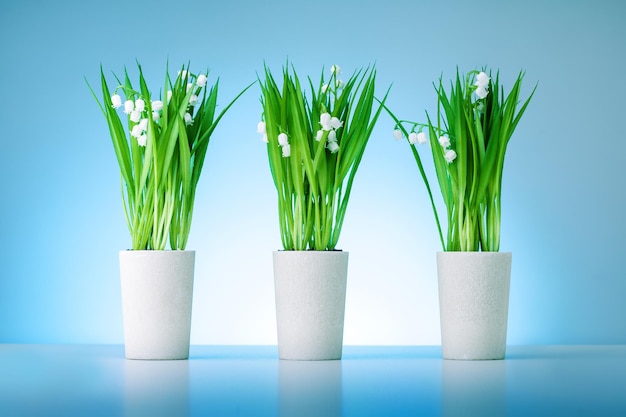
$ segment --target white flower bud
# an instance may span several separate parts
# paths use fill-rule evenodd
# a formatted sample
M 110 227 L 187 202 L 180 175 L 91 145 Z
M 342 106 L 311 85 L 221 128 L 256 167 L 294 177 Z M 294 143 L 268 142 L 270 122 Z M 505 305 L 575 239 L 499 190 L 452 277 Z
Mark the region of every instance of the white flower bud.
M 446 136 L 443 136 L 439 137 L 439 142 L 442 147 L 446 148 L 450 146 L 450 139 Z
M 341 71 L 341 68 L 337 65 L 332 65 L 330 71 L 331 69 L 331 74 L 339 75 Z
M 428 138 L 426 134 L 423 132 L 421 132 L 417 134 L 417 143 L 420 144 L 424 144 L 428 142 Z
M 316 138 L 315 136 L 316 141 L 320 142 L 323 136 L 323 132 L 324 134 L 323 130 L 318 130 L 316 133 Z
M 336 142 L 337 140 L 336 132 L 335 130 L 331 130 L 328 135 L 328 139 L 326 139 L 330 142 Z
M 148 127 L 148 119 L 146 118 L 142 118 L 139 124 L 139 125 L 143 132 L 147 131 Z
M 416 132 L 411 132 L 408 137 L 408 140 L 410 144 L 416 144 L 417 142 L 418 136 Z
M 190 113 L 185 113 L 184 117 L 184 121 L 186 125 L 190 125 L 194 122 L 193 121 L 192 117 Z
M 393 131 L 393 135 L 396 140 L 398 140 L 402 139 L 403 135 L 402 131 L 400 129 L 396 129 Z
M 155 111 L 152 112 L 152 117 L 153 121 L 157 122 L 160 118 L 160 116 L 159 112 Z
M 259 121 L 257 125 L 257 133 L 262 134 L 266 134 L 266 123 L 263 121 Z
M 137 139 L 138 145 L 144 147 L 146 146 L 147 140 L 147 135 L 145 134 L 141 134 Z
M 194 106 L 197 104 L 199 99 L 197 95 L 191 95 L 189 102 L 189 105 Z

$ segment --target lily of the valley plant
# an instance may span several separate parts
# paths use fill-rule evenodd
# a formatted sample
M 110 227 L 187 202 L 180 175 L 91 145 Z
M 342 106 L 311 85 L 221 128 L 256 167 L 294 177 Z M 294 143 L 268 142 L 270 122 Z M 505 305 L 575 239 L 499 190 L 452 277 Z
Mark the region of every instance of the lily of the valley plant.
M 345 82 L 339 78 L 340 68 L 334 64 L 331 68 L 329 80 L 324 79 L 324 72 L 316 86 L 309 77 L 310 97 L 307 97 L 294 68 L 290 73 L 288 64 L 283 70 L 282 86 L 278 85 L 267 66 L 265 68 L 265 80 L 259 80 L 262 92 L 261 99 L 263 110 L 262 120 L 258 125 L 257 130 L 266 142 L 271 172 L 278 194 L 279 223 L 283 249 L 288 250 L 335 250 L 344 220 L 353 181 L 371 133 L 382 109 L 386 96 L 378 107 L 374 109 L 375 71 L 373 67 L 357 71 Z
M 111 91 L 101 67 L 102 102 L 90 88 L 106 119 L 120 170 L 123 205 L 129 230 L 132 238 L 132 250 L 150 249 L 165 250 L 168 240 L 171 249 L 185 249 L 191 225 L 196 189 L 211 136 L 219 121 L 245 89 L 216 116 L 218 81 L 211 87 L 207 85 L 207 73 L 192 74 L 184 65 L 173 82 L 166 69 L 165 82 L 159 92 L 149 90 L 139 63 L 139 87 L 133 86 L 125 69 L 123 81 L 115 76 L 118 86 Z
M 507 96 L 499 81 L 499 72 L 494 78 L 482 71 L 472 71 L 464 76 L 457 72 L 456 80 L 450 83 L 449 93 L 445 90 L 441 78 L 435 87 L 438 98 L 437 115 L 433 120 L 427 112 L 425 124 L 401 120 L 389 112 L 396 123 L 395 138 L 407 138 L 430 198 L 442 245 L 445 251 L 485 251 L 498 252 L 500 244 L 501 207 L 501 193 L 504 158 L 509 140 L 533 96 L 535 89 L 517 111 L 523 75 L 521 71 Z M 440 219 L 420 156 L 414 145 L 430 142 L 435 171 L 446 209 L 447 236 L 444 241 Z

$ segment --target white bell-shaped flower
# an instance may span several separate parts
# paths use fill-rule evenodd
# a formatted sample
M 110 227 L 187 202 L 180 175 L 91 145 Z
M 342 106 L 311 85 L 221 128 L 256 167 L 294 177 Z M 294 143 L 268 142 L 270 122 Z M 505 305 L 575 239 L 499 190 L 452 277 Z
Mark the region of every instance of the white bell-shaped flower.
M 143 112 L 145 108 L 145 103 L 143 99 L 140 98 L 135 101 L 135 111 Z
M 343 126 L 343 121 L 339 120 L 337 117 L 332 117 L 330 121 L 330 125 L 332 129 L 338 129 Z
M 327 144 L 327 148 L 328 148 L 330 152 L 334 154 L 334 153 L 338 152 L 339 148 L 339 145 L 334 141 L 329 141 Z
M 457 155 L 455 151 L 451 149 L 449 149 L 445 152 L 444 156 L 445 160 L 449 163 L 450 163 L 456 159 Z
M 480 86 L 476 88 L 475 93 L 477 95 L 479 99 L 483 99 L 488 96 L 488 89 Z
M 143 118 L 139 123 L 139 125 L 141 129 L 143 132 L 147 131 L 148 127 L 148 122 L 149 122 L 147 118 Z
M 278 142 L 280 146 L 284 146 L 288 145 L 288 136 L 284 133 L 280 133 L 278 136 Z
M 122 103 L 121 98 L 118 94 L 113 94 L 115 95 L 111 96 L 112 107 L 116 109 L 120 107 L 121 107 Z
M 131 130 L 131 136 L 137 138 L 139 138 L 142 134 L 143 132 L 140 125 L 139 124 L 135 124 Z
M 331 116 L 330 114 L 326 112 L 327 113 L 322 113 L 320 116 L 320 124 L 322 128 L 322 130 L 327 131 L 331 130 L 332 126 L 331 125 Z
M 207 81 L 208 80 L 206 75 L 202 74 L 199 74 L 196 80 L 196 85 L 199 87 L 203 87 L 206 85 Z
M 163 108 L 163 102 L 159 100 L 156 100 L 152 102 L 152 110 L 157 112 L 162 110 Z
M 480 72 L 476 77 L 476 81 L 475 85 L 479 87 L 482 87 L 487 88 L 488 84 L 489 84 L 490 78 L 485 72 Z
M 126 100 L 124 103 L 124 113 L 129 114 L 134 110 L 134 102 L 131 100 Z
M 137 123 L 139 122 L 141 118 L 142 112 L 138 110 L 133 110 L 130 115 L 130 120 L 135 123 Z
M 288 143 L 283 146 L 282 147 L 282 156 L 285 157 L 289 157 L 290 155 L 290 146 Z

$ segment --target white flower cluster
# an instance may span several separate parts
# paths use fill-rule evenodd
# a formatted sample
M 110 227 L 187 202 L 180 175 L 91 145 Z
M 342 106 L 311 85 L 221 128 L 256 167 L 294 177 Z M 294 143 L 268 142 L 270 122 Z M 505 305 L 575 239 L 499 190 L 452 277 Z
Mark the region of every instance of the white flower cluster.
M 138 98 L 134 101 L 129 99 L 123 103 L 124 113 L 128 115 L 130 121 L 133 123 L 130 132 L 132 137 L 135 137 L 139 146 L 145 147 L 147 140 L 147 133 L 149 121 L 147 117 L 148 110 L 145 102 L 142 98 Z M 160 118 L 164 105 L 161 100 L 151 100 L 152 120 L 156 123 Z M 117 93 L 111 96 L 112 107 L 116 109 L 122 107 L 122 100 L 120 95 Z M 205 86 L 207 82 L 207 77 L 203 74 L 199 74 L 196 79 L 195 86 L 201 88 Z M 193 119 L 191 113 L 187 112 L 184 116 L 185 125 L 192 125 Z M 189 101 L 189 106 L 195 106 L 199 100 L 198 96 L 194 94 Z M 169 103 L 173 92 L 171 90 L 167 92 L 167 102 Z M 188 83 L 187 87 L 187 91 L 193 87 L 194 83 Z M 187 76 L 187 71 L 183 71 L 181 75 L 183 79 Z
M 409 143 L 413 145 L 417 144 L 421 145 L 427 143 L 428 139 L 427 135 L 422 132 L 415 132 L 413 131 L 409 134 L 408 139 Z M 393 135 L 396 140 L 400 140 L 403 138 L 403 134 L 400 129 L 396 129 L 393 131 Z
M 343 122 L 336 117 L 331 117 L 330 113 L 323 113 L 320 117 L 320 121 L 321 129 L 317 131 L 315 139 L 319 142 L 324 137 L 324 133 L 327 132 L 327 142 L 326 146 L 332 154 L 339 151 L 339 146 L 337 142 L 337 130 L 343 126 Z M 288 137 L 286 133 L 280 133 L 278 136 L 278 143 L 282 149 L 282 157 L 290 157 L 290 145 L 288 141 Z M 263 120 L 257 123 L 257 133 L 262 134 L 262 142 L 269 143 L 266 127 L 266 124 Z
M 451 146 L 449 137 L 445 136 L 441 136 L 440 138 L 439 136 L 439 142 L 443 149 L 444 147 L 444 157 L 447 162 L 450 163 L 455 160 L 457 156 L 456 152 L 452 149 L 450 149 L 450 145 Z
M 324 135 L 324 132 L 328 132 L 327 137 L 327 142 L 326 146 L 331 153 L 335 153 L 339 151 L 339 146 L 337 142 L 337 130 L 343 126 L 343 122 L 336 117 L 331 117 L 331 115 L 327 112 L 320 115 L 320 121 L 321 129 L 317 131 L 316 136 L 316 141 L 321 141 Z
M 343 126 L 343 121 L 336 117 L 332 117 L 330 113 L 325 112 L 320 115 L 320 119 L 319 123 L 321 127 L 316 133 L 315 138 L 318 142 L 322 140 L 326 133 L 327 139 L 326 148 L 332 153 L 338 152 L 340 148 L 338 143 L 337 130 Z M 278 135 L 278 143 L 282 149 L 282 157 L 290 157 L 290 145 L 288 141 L 288 136 L 285 132 Z M 339 89 L 344 87 L 345 83 L 337 78 L 342 69 L 336 65 L 332 65 L 330 70 L 331 72 L 331 81 L 334 77 L 335 81 L 334 88 Z M 266 127 L 266 124 L 263 120 L 257 123 L 257 133 L 262 134 L 262 142 L 269 143 Z M 322 85 L 322 92 L 327 92 L 329 88 L 333 88 L 328 84 Z
M 485 72 L 480 72 L 476 77 L 476 81 L 474 85 L 476 86 L 475 94 L 477 95 L 479 99 L 484 99 L 488 94 L 488 89 L 490 78 Z
M 282 151 L 282 156 L 285 157 L 289 157 L 290 155 L 290 146 L 288 142 L 288 137 L 286 133 L 280 133 L 278 136 L 278 142 L 281 147 Z
M 445 136 L 441 136 L 438 140 L 439 144 L 444 148 L 444 157 L 449 164 L 456 159 L 457 155 L 453 149 L 449 149 L 451 145 L 449 137 Z M 425 132 L 416 132 L 412 131 L 409 135 L 408 139 L 410 144 L 414 145 L 417 144 L 421 145 L 428 142 L 428 138 Z M 393 131 L 393 135 L 396 140 L 400 140 L 403 138 L 403 134 L 400 129 L 396 129 Z
M 288 142 L 288 137 L 286 133 L 280 133 L 278 136 L 278 142 L 282 149 L 282 157 L 290 157 L 290 146 Z M 263 120 L 257 123 L 257 133 L 262 134 L 262 141 L 266 143 L 269 142 L 267 133 L 266 128 L 266 124 Z
M 134 101 L 132 100 L 126 100 L 123 105 L 125 114 L 129 115 L 129 119 L 133 124 L 131 131 L 131 136 L 136 138 L 139 145 L 142 146 L 146 146 L 148 125 L 149 122 L 146 116 L 147 111 L 144 99 L 139 98 Z M 153 115 L 153 120 L 158 120 L 159 116 L 159 112 L 163 105 L 162 101 L 152 101 Z M 122 100 L 119 94 L 114 94 L 111 98 L 113 108 L 118 108 L 122 106 Z
M 345 82 L 337 78 L 341 71 L 341 68 L 337 65 L 332 65 L 330 71 L 331 71 L 331 75 L 333 75 L 335 80 L 334 83 L 334 89 L 337 90 L 341 89 L 345 86 Z M 333 87 L 331 84 L 327 83 L 322 85 L 321 90 L 324 93 L 328 92 L 329 88 L 332 92 Z M 331 79 L 333 78 L 332 76 Z

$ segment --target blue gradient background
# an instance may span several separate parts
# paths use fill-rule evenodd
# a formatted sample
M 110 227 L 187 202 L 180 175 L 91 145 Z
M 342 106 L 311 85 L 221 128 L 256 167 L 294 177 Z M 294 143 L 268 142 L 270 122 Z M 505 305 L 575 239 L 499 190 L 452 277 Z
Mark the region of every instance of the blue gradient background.
M 463 71 L 487 65 L 499 69 L 508 88 L 519 70 L 526 70 L 524 97 L 538 81 L 539 88 L 510 145 L 505 168 L 501 250 L 513 252 L 508 344 L 626 344 L 626 274 L 622 265 L 626 244 L 626 176 L 623 169 L 626 141 L 623 126 L 626 90 L 626 3 L 619 1 L 530 0 L 526 1 L 234 1 L 63 1 L 5 0 L 0 6 L 0 179 L 0 343 L 122 343 L 123 337 L 117 252 L 130 244 L 120 200 L 118 169 L 105 122 L 85 84 L 83 76 L 97 86 L 100 63 L 108 73 L 141 61 L 151 85 L 161 85 L 167 58 L 173 67 L 190 61 L 194 70 L 211 69 L 210 82 L 221 77 L 220 103 L 225 104 L 262 70 L 264 61 L 277 72 L 288 57 L 301 75 L 319 76 L 322 65 L 339 64 L 347 75 L 358 67 L 376 63 L 380 95 L 393 82 L 388 105 L 403 117 L 419 119 L 436 104 L 432 84 L 440 75 L 451 78 L 457 65 Z M 255 130 L 260 116 L 259 91 L 255 86 L 229 112 L 214 134 L 199 188 L 189 248 L 197 251 L 192 338 L 193 344 L 276 344 L 271 251 L 280 248 L 275 196 L 264 147 Z M 358 172 L 339 247 L 351 253 L 344 342 L 350 345 L 440 344 L 435 256 L 440 247 L 426 194 L 407 144 L 392 139 L 393 122 L 383 114 Z

